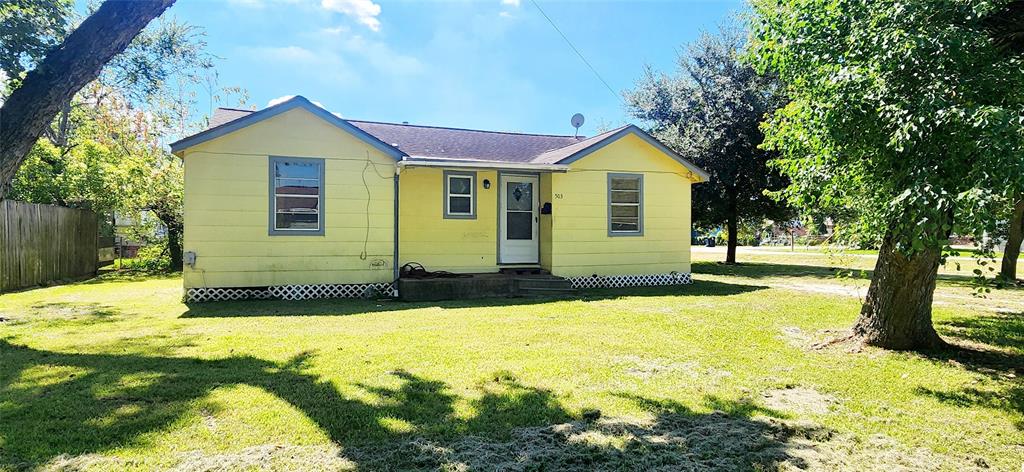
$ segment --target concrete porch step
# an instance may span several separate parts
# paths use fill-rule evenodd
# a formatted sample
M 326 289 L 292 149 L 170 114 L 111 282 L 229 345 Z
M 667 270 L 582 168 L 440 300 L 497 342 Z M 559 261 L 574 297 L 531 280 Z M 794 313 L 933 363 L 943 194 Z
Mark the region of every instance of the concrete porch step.
M 551 274 L 546 270 L 539 267 L 505 267 L 498 270 L 500 274 L 512 276 L 550 276 Z
M 539 297 L 549 297 L 570 296 L 576 293 L 568 279 L 544 273 L 535 273 L 514 275 L 507 273 L 489 273 L 487 274 L 469 274 L 464 277 L 410 278 L 404 277 L 398 280 L 399 298 L 409 301 L 430 301 L 492 297 L 512 297 L 516 296 Z
M 538 276 L 534 277 L 521 277 L 516 279 L 517 286 L 520 290 L 537 289 L 550 289 L 571 290 L 572 286 L 569 280 L 560 277 L 552 276 Z
M 576 294 L 578 290 L 571 288 L 556 288 L 536 287 L 534 288 L 521 288 L 517 291 L 520 296 L 531 297 L 548 297 L 571 296 Z

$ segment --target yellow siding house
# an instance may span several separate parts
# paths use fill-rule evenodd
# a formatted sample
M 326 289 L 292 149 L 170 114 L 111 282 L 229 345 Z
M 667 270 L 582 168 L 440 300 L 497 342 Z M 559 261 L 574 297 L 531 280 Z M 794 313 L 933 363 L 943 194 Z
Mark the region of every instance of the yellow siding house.
M 342 119 L 300 96 L 259 111 L 218 109 L 208 129 L 170 145 L 185 165 L 184 249 L 186 253 L 184 281 L 186 300 L 258 298 L 360 297 L 394 293 L 401 266 L 414 262 L 433 272 L 494 273 L 509 269 L 538 271 L 567 279 L 574 288 L 689 283 L 691 185 L 707 180 L 707 174 L 635 126 L 625 126 L 590 138 L 497 132 Z

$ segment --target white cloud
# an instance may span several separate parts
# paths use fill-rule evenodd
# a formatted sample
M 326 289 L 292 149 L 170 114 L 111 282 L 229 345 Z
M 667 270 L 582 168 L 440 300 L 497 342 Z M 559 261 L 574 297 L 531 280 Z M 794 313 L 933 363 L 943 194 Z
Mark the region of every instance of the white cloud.
M 282 62 L 303 63 L 309 63 L 316 62 L 318 58 L 317 54 L 305 48 L 298 46 L 286 46 L 282 47 L 267 47 L 255 48 L 253 51 L 260 56 L 266 59 Z
M 511 18 L 513 17 L 511 13 L 507 11 L 501 11 L 499 14 L 500 17 L 507 18 Z
M 268 102 L 266 106 L 269 107 L 285 102 L 297 96 L 295 95 L 286 95 L 272 99 Z M 326 110 L 326 108 L 320 101 L 310 100 L 310 102 L 319 107 Z M 341 117 L 341 115 L 337 113 L 334 113 L 336 116 Z
M 384 42 L 369 40 L 359 35 L 354 35 L 341 41 L 340 46 L 348 53 L 361 57 L 377 70 L 392 76 L 410 76 L 420 74 L 424 68 L 422 63 L 415 57 L 399 53 Z
M 521 0 L 501 0 L 501 4 L 503 5 L 510 6 L 517 8 L 521 5 Z
M 326 86 L 330 84 L 349 83 L 361 80 L 350 63 L 349 65 L 342 56 L 331 51 L 316 47 L 310 48 L 294 45 L 281 47 L 269 46 L 239 48 L 240 54 L 248 57 L 260 66 L 266 68 L 259 72 L 274 77 L 279 87 L 278 93 L 296 92 L 295 88 L 287 87 L 294 77 L 305 77 L 314 78 Z
M 266 106 L 269 107 L 282 103 L 295 97 L 297 95 L 287 95 L 272 99 L 268 102 Z
M 380 20 L 377 18 L 381 12 L 381 6 L 375 3 L 371 0 L 321 0 L 321 6 L 325 9 L 341 13 L 354 18 L 359 22 L 374 31 L 379 31 L 381 26 Z

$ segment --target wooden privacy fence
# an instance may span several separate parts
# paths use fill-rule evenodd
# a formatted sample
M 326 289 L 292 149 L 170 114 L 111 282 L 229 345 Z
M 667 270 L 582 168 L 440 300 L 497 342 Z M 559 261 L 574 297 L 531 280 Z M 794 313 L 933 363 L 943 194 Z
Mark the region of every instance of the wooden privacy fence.
M 98 222 L 96 214 L 91 211 L 48 205 L 26 203 L 8 200 L 0 200 L 0 292 L 86 276 L 95 274 L 97 269 L 97 238 Z

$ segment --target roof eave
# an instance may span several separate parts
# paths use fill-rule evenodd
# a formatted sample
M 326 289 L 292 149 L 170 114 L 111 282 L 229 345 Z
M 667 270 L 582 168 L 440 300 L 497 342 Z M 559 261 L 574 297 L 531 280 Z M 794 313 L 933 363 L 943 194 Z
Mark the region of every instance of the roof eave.
M 402 160 L 397 165 L 402 168 L 418 167 L 451 168 L 482 169 L 491 170 L 527 170 L 549 172 L 566 172 L 570 169 L 568 165 L 552 164 L 544 164 L 524 162 L 483 161 L 417 156 L 413 156 Z
M 705 182 L 710 179 L 710 174 L 683 157 L 673 150 L 658 140 L 635 125 L 628 125 L 619 131 L 612 134 L 591 145 L 564 158 L 558 161 L 557 164 L 564 165 L 568 165 L 579 160 L 588 155 L 593 153 L 614 142 L 628 134 L 634 134 L 644 140 L 681 164 L 689 170 L 692 180 L 696 183 Z

